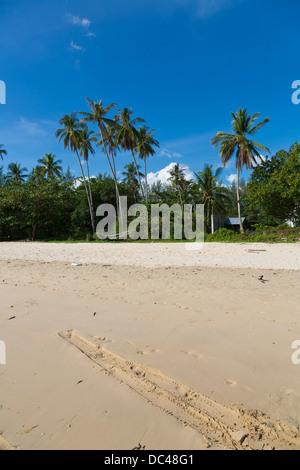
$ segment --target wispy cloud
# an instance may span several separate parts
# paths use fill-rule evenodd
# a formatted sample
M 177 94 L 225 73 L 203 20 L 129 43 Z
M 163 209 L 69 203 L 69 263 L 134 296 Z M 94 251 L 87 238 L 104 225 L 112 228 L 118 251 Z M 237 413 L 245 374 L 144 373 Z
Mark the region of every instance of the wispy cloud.
M 95 38 L 96 36 L 96 34 L 90 31 L 88 31 L 86 35 L 88 37 L 90 37 Z
M 57 122 L 45 119 L 37 119 L 35 120 L 22 116 L 14 121 L 8 124 L 4 122 L 1 122 L 1 126 L 2 132 L 5 136 L 5 140 L 7 144 L 11 145 L 20 144 L 27 142 L 42 141 L 44 142 L 49 140 L 50 138 L 52 142 L 54 133 L 57 128 Z
M 158 155 L 158 156 L 163 157 L 167 157 L 171 159 L 176 158 L 182 158 L 183 156 L 183 155 L 177 152 L 171 151 L 167 149 L 161 149 L 161 150 Z
M 67 16 L 69 23 L 73 24 L 72 25 L 81 27 L 82 29 L 86 31 L 86 36 L 88 37 L 95 38 L 96 36 L 97 35 L 89 30 L 89 29 L 91 25 L 91 20 L 87 18 L 82 17 L 69 14 Z
M 153 9 L 165 12 L 175 11 L 179 9 L 189 11 L 193 19 L 207 19 L 212 17 L 225 10 L 236 6 L 247 0 L 171 0 L 144 0 L 144 4 L 145 3 Z M 136 4 L 137 0 L 131 0 L 132 4 Z M 137 2 L 140 3 L 140 0 Z
M 40 123 L 31 121 L 23 117 L 21 117 L 19 123 L 18 121 L 18 125 L 27 135 L 32 136 L 45 136 L 46 132 L 44 128 Z
M 77 51 L 84 51 L 85 49 L 78 45 L 73 42 L 75 41 L 71 41 L 71 48 Z
M 242 0 L 194 0 L 194 6 L 196 15 L 201 18 L 207 18 L 211 17 L 224 10 L 232 7 L 238 4 Z
M 66 16 L 68 17 L 70 23 L 74 25 L 80 26 L 85 28 L 89 28 L 91 24 L 91 21 L 87 18 L 82 18 L 79 16 L 77 16 L 71 15 L 70 14 Z

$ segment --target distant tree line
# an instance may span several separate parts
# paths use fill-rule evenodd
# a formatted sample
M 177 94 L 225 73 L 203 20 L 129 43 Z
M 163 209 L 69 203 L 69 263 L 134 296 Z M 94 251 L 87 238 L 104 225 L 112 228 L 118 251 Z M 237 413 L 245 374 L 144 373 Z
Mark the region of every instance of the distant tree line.
M 147 179 L 147 159 L 155 154 L 159 144 L 155 137 L 155 131 L 150 129 L 142 118 L 133 118 L 133 110 L 125 108 L 110 118 L 109 113 L 115 108 L 115 104 L 104 107 L 102 102 L 88 100 L 89 112 L 74 113 L 62 117 L 56 135 L 60 142 L 75 155 L 79 165 L 81 178 L 73 178 L 69 169 L 63 170 L 62 161 L 50 153 L 39 159 L 35 168 L 30 172 L 18 162 L 8 164 L 6 173 L 0 166 L 0 236 L 2 240 L 38 239 L 45 240 L 88 239 L 92 240 L 96 231 L 96 208 L 101 204 L 113 204 L 118 211 L 121 196 L 127 196 L 129 205 L 136 203 L 180 204 L 183 209 L 184 204 L 205 204 L 205 227 L 208 234 L 211 230 L 211 216 L 215 214 L 241 218 L 246 217 L 251 224 L 281 224 L 291 218 L 299 226 L 300 198 L 300 146 L 296 143 L 287 151 L 280 151 L 274 157 L 262 158 L 261 152 L 270 152 L 267 148 L 252 140 L 252 136 L 268 122 L 268 117 L 256 125 L 260 113 L 250 116 L 245 109 L 232 114 L 233 134 L 219 132 L 212 141 L 212 145 L 220 147 L 220 155 L 223 166 L 235 155 L 237 174 L 236 181 L 228 186 L 223 184 L 221 167 L 214 170 L 212 165 L 206 164 L 202 170 L 195 172 L 192 180 L 187 179 L 183 165 L 176 164 L 170 171 L 168 182 L 149 185 Z M 96 177 L 91 177 L 89 168 L 90 156 L 95 155 L 95 146 L 101 147 L 107 159 L 111 174 L 100 174 Z M 116 173 L 116 159 L 120 150 L 130 153 L 132 161 L 126 163 L 121 179 Z M 253 170 L 248 183 L 239 177 L 243 167 Z M 0 144 L 0 159 L 5 160 L 8 152 Z

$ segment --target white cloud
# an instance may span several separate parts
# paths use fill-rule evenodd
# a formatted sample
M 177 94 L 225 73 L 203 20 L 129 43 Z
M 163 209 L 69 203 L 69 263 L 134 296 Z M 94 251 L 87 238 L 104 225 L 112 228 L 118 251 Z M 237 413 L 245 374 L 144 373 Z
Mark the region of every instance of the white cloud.
M 169 149 L 161 149 L 161 150 L 158 155 L 158 156 L 163 157 L 167 157 L 171 159 L 174 158 L 182 158 L 183 156 L 182 154 L 168 150 Z
M 87 18 L 82 18 L 79 16 L 68 14 L 67 16 L 69 23 L 70 23 L 75 26 L 78 26 L 86 30 L 86 36 L 88 37 L 95 38 L 96 36 L 96 34 L 88 30 L 91 25 L 91 21 Z
M 71 48 L 78 51 L 84 51 L 85 49 L 78 45 L 73 42 L 75 41 L 71 41 Z
M 80 26 L 85 28 L 89 28 L 91 24 L 91 21 L 87 18 L 82 18 L 78 16 L 70 15 L 68 15 L 69 20 L 71 24 Z
M 91 21 L 89 19 L 85 18 L 84 17 L 81 21 L 81 26 L 85 27 L 89 27 L 91 25 Z
M 151 173 L 147 174 L 148 184 L 151 185 L 158 182 L 159 181 L 164 184 L 169 183 L 170 174 L 170 170 L 177 164 L 173 162 L 169 164 L 169 165 L 155 173 Z M 191 180 L 194 176 L 193 172 L 189 169 L 189 167 L 185 165 L 181 165 L 181 168 L 183 168 L 186 179 Z
M 260 155 L 261 159 L 260 159 L 257 157 L 256 156 L 257 166 L 253 161 L 253 168 L 257 167 L 258 166 L 263 162 L 265 162 L 268 158 L 268 156 Z M 226 175 L 226 179 L 231 185 L 234 181 L 236 184 L 237 180 L 237 175 L 238 174 L 234 173 L 227 176 Z M 227 167 L 228 169 L 228 166 Z
M 266 161 L 268 158 L 268 156 L 260 155 L 261 159 L 260 160 L 257 156 L 256 158 L 257 164 L 253 163 L 253 167 L 255 168 L 255 167 L 260 165 L 261 163 Z
M 73 184 L 76 189 L 84 183 L 84 180 L 85 178 L 85 181 L 88 181 L 88 177 L 86 177 L 83 179 L 82 177 L 79 177 L 75 179 Z M 91 174 L 90 179 L 96 179 L 97 177 L 93 175 L 92 176 Z
M 96 36 L 96 34 L 90 31 L 88 31 L 86 35 L 88 37 L 90 37 L 95 38 Z
M 226 180 L 231 184 L 235 182 L 236 184 L 237 180 L 237 174 L 231 174 L 228 176 L 226 176 Z

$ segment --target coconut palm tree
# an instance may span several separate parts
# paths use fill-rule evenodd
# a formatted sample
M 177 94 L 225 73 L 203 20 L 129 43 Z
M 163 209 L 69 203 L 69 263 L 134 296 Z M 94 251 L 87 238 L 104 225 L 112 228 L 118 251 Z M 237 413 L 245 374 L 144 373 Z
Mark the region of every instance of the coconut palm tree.
M 116 198 L 117 204 L 119 209 L 120 194 L 118 185 L 116 169 L 115 161 L 117 153 L 120 149 L 116 144 L 115 135 L 116 137 L 116 129 L 115 125 L 108 124 L 106 128 L 106 132 L 103 136 L 104 140 L 101 139 L 97 144 L 97 146 L 101 146 L 105 147 L 105 151 L 107 152 L 111 162 L 115 182 L 116 194 Z M 122 213 L 119 211 L 121 217 L 122 219 Z
M 220 150 L 219 153 L 224 167 L 236 151 L 237 186 L 237 193 L 238 213 L 240 225 L 240 233 L 244 233 L 241 217 L 240 196 L 240 189 L 239 184 L 241 171 L 244 167 L 248 170 L 253 168 L 253 164 L 257 164 L 257 160 L 262 160 L 260 152 L 265 152 L 270 153 L 269 149 L 255 141 L 251 140 L 251 137 L 263 127 L 267 123 L 271 121 L 268 117 L 255 125 L 255 121 L 262 115 L 260 113 L 256 113 L 252 116 L 247 112 L 247 108 L 243 109 L 240 108 L 237 113 L 231 113 L 233 118 L 232 127 L 234 132 L 233 134 L 222 132 L 218 132 L 211 142 L 214 147 L 220 146 Z
M 211 217 L 213 214 L 215 209 L 219 212 L 224 212 L 225 209 L 224 204 L 230 200 L 229 194 L 227 189 L 220 184 L 219 177 L 223 169 L 219 168 L 214 172 L 212 171 L 213 165 L 206 164 L 204 170 L 198 173 L 194 173 L 195 175 L 197 184 L 199 188 L 206 213 L 206 223 L 207 233 L 211 232 Z
M 28 172 L 27 168 L 21 168 L 21 164 L 16 163 L 12 163 L 8 165 L 8 167 L 7 180 L 11 181 L 20 182 L 24 182 L 28 175 L 23 173 Z
M 80 146 L 80 131 L 84 128 L 83 124 L 79 121 L 75 112 L 70 115 L 66 115 L 61 118 L 60 123 L 63 127 L 57 130 L 55 134 L 58 139 L 59 137 L 59 142 L 63 141 L 65 150 L 67 148 L 72 152 L 76 153 L 80 167 L 82 176 L 82 180 L 84 185 L 87 197 L 89 208 L 92 226 L 93 234 L 96 230 L 94 223 L 94 218 L 90 196 L 83 167 L 79 153 L 81 149 Z
M 105 107 L 103 105 L 103 101 L 95 102 L 88 98 L 86 98 L 89 107 L 91 112 L 79 112 L 83 117 L 82 121 L 86 123 L 91 123 L 98 126 L 100 138 L 98 145 L 102 145 L 105 154 L 107 158 L 108 163 L 113 176 L 116 189 L 118 208 L 120 204 L 120 198 L 117 179 L 114 163 L 111 160 L 111 156 L 109 153 L 107 146 L 108 145 L 107 141 L 108 127 L 115 128 L 117 123 L 113 120 L 108 118 L 107 115 L 117 106 L 114 102 Z M 122 214 L 120 213 L 120 214 L 122 218 Z
M 95 234 L 96 228 L 95 215 L 93 199 L 91 187 L 91 182 L 89 164 L 89 156 L 95 154 L 95 151 L 93 147 L 93 143 L 98 141 L 94 132 L 89 130 L 87 126 L 85 126 L 79 130 L 79 143 L 80 153 L 81 157 L 83 157 L 87 167 L 87 174 L 89 191 L 91 207 L 92 211 L 93 223 L 93 231 Z
M 55 160 L 56 156 L 51 153 L 47 154 L 44 155 L 46 156 L 38 160 L 38 162 L 42 171 L 43 176 L 48 178 L 61 177 L 62 173 L 63 170 L 61 165 L 62 161 L 60 160 Z
M 0 157 L 2 161 L 3 159 L 4 154 L 5 156 L 7 155 L 7 151 L 3 148 L 3 144 L 0 144 Z
M 141 118 L 132 119 L 133 109 L 124 108 L 123 110 L 119 110 L 117 115 L 115 116 L 115 120 L 118 124 L 116 135 L 116 145 L 120 146 L 124 151 L 131 151 L 133 158 L 139 182 L 139 185 L 143 199 L 145 199 L 145 196 L 137 163 L 135 155 L 138 132 L 135 126 L 140 123 L 144 123 L 146 121 Z
M 137 176 L 136 168 L 134 162 L 130 163 L 128 163 L 125 167 L 126 172 L 125 170 L 122 174 L 125 178 L 124 177 L 124 181 L 127 185 L 130 193 L 134 196 L 135 200 L 137 199 L 136 196 L 138 190 L 139 184 L 139 182 Z M 140 176 L 144 178 L 144 176 L 140 171 Z M 140 166 L 138 164 L 138 170 L 140 170 Z
M 146 126 L 139 127 L 136 143 L 136 150 L 139 155 L 139 159 L 144 160 L 145 178 L 146 202 L 148 202 L 148 192 L 147 171 L 147 158 L 155 154 L 154 146 L 160 147 L 159 143 L 154 137 L 154 130 L 150 130 L 150 128 Z
M 181 206 L 183 206 L 183 202 L 182 193 L 183 187 L 186 180 L 185 177 L 185 169 L 178 164 L 175 164 L 171 170 L 169 170 L 170 177 L 168 179 L 172 184 L 172 185 L 177 191 L 178 192 Z
M 30 173 L 28 177 L 28 181 L 33 182 L 35 182 L 38 186 L 41 182 L 41 181 L 45 179 L 45 173 L 43 167 L 39 166 L 35 166 Z

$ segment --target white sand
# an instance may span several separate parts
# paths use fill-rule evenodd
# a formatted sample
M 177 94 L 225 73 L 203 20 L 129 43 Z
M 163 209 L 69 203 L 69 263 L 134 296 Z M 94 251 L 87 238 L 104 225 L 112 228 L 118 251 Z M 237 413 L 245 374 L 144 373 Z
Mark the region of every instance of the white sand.
M 76 244 L 0 243 L 0 340 L 5 341 L 7 349 L 7 364 L 0 367 L 0 448 L 35 449 L 131 449 L 140 444 L 148 450 L 157 449 L 253 448 L 300 449 L 300 366 L 293 365 L 291 344 L 300 337 L 300 276 L 299 267 L 300 245 L 249 245 L 207 244 L 201 252 L 187 252 L 182 244 L 153 244 Z M 80 267 L 70 266 L 73 262 L 83 263 Z M 265 282 L 258 280 L 263 274 Z
M 7 260 L 14 259 L 31 261 L 93 263 L 153 267 L 180 266 L 196 266 L 265 269 L 281 269 L 300 270 L 300 243 L 292 244 L 265 244 L 261 243 L 249 244 L 205 243 L 200 250 L 191 250 L 194 244 L 176 243 L 118 243 L 88 244 L 84 243 L 74 244 L 18 243 L 0 243 L 0 260 Z

